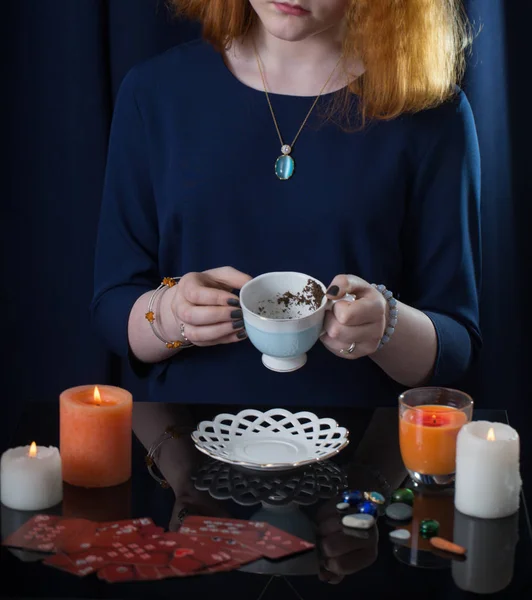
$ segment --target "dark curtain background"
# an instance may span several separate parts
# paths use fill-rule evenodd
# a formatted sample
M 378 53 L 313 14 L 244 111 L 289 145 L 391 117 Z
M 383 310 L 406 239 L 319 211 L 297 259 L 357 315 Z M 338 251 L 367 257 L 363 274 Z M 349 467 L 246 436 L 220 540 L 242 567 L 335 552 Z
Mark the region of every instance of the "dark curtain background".
M 55 401 L 60 391 L 72 385 L 106 381 L 127 387 L 141 400 L 145 392 L 142 384 L 134 380 L 127 369 L 105 351 L 89 326 L 88 307 L 92 293 L 92 263 L 106 153 L 107 138 L 116 92 L 124 75 L 133 64 L 200 34 L 197 27 L 171 18 L 162 0 L 9 0 L 3 3 L 4 70 L 2 100 L 3 136 L 1 246 L 2 265 L 1 306 L 2 379 L 1 398 L 3 428 L 8 428 L 24 400 Z M 466 386 L 474 395 L 478 406 L 509 408 L 515 423 L 530 415 L 526 354 L 532 313 L 524 288 L 530 273 L 530 240 L 526 206 L 532 197 L 530 179 L 528 80 L 530 71 L 529 24 L 532 20 L 532 3 L 500 0 L 471 0 L 466 5 L 478 33 L 465 84 L 477 120 L 483 163 L 483 216 L 484 274 L 482 316 L 485 344 L 481 365 Z

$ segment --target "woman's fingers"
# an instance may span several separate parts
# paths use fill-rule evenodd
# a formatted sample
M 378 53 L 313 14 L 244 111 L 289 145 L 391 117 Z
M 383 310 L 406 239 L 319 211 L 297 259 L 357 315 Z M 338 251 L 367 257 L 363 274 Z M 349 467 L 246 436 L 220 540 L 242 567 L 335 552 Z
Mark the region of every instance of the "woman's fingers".
M 243 313 L 237 296 L 229 291 L 243 286 L 251 277 L 230 267 L 224 267 L 199 273 L 189 273 L 183 277 L 179 283 L 172 304 L 172 309 L 175 319 L 183 328 L 182 332 L 187 340 L 198 346 L 206 346 L 231 343 L 241 341 L 247 337 L 244 328 Z
M 245 283 L 246 283 L 253 278 L 249 275 L 239 271 L 232 267 L 227 266 L 208 270 L 203 272 L 203 274 L 209 277 L 213 282 L 215 287 L 221 287 L 228 290 L 235 289 L 241 289 Z
M 176 311 L 176 316 L 178 320 L 187 324 L 199 326 L 200 325 L 209 325 L 226 323 L 231 321 L 240 320 L 244 317 L 241 308 L 226 306 L 200 306 L 194 305 L 184 300 L 179 306 Z
M 222 343 L 229 338 L 233 338 L 232 341 L 235 341 L 235 336 L 244 328 L 244 324 L 243 320 L 238 320 L 233 322 L 229 322 L 212 325 L 207 325 L 197 326 L 186 323 L 184 325 L 184 334 L 188 340 L 196 345 L 202 345 L 206 342 L 212 344 Z
M 193 305 L 214 306 L 231 306 L 238 302 L 238 297 L 228 291 L 222 289 L 200 285 L 195 282 L 193 283 L 184 283 L 181 289 L 181 292 L 184 298 L 188 303 Z

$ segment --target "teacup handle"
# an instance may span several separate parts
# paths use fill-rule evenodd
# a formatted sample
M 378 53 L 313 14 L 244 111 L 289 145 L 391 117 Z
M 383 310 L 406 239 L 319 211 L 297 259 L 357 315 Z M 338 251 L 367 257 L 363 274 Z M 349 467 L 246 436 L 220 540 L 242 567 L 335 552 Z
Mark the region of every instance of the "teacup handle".
M 333 300 L 329 299 L 328 298 L 327 303 L 325 309 L 326 310 L 332 310 L 333 307 L 336 302 L 343 301 L 353 302 L 356 300 L 356 296 L 351 294 L 347 294 L 341 298 Z M 320 337 L 322 337 L 326 332 L 324 328 L 323 328 L 319 336 Z

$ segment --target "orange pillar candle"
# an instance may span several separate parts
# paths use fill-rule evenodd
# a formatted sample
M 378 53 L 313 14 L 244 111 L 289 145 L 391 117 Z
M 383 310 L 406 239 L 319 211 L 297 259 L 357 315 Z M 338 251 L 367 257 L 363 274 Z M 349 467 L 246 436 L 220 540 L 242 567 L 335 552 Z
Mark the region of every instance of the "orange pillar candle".
M 450 406 L 438 405 L 422 405 L 414 408 L 406 409 L 400 417 L 400 443 L 401 455 L 406 468 L 415 472 L 428 475 L 447 475 L 455 472 L 456 456 L 456 442 L 458 433 L 468 419 L 467 414 L 460 410 Z
M 89 488 L 115 486 L 127 481 L 131 475 L 132 409 L 132 395 L 124 389 L 108 385 L 93 386 L 87 385 L 68 389 L 60 394 L 60 449 L 63 471 L 63 480 L 71 485 Z

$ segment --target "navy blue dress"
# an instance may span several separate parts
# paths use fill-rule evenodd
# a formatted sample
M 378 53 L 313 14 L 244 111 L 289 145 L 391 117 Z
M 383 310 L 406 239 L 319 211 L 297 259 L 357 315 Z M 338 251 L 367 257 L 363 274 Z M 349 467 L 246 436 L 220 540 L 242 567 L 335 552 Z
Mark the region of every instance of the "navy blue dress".
M 347 133 L 323 116 L 330 97 L 322 98 L 294 147 L 295 175 L 285 182 L 274 176 L 274 163 L 281 149 L 264 93 L 240 83 L 224 64 L 222 56 L 204 41 L 197 41 L 175 48 L 132 69 L 121 86 L 113 120 L 96 253 L 95 290 L 91 309 L 94 322 L 112 352 L 128 357 L 127 323 L 131 308 L 140 295 L 155 288 L 162 278 L 228 265 L 254 276 L 270 271 L 291 270 L 307 273 L 328 284 L 337 273 L 353 273 L 370 282 L 385 284 L 402 301 L 426 313 L 436 328 L 438 340 L 437 361 L 431 385 L 459 385 L 480 347 L 478 304 L 480 272 L 480 164 L 474 120 L 466 95 L 458 89 L 455 98 L 437 108 L 385 122 L 373 123 L 360 132 Z M 262 365 L 260 353 L 247 341 L 229 345 L 188 349 L 162 363 L 139 369 L 150 377 L 151 400 L 274 405 L 325 403 L 356 405 L 393 404 L 400 389 L 369 357 L 351 361 L 335 356 L 319 343 L 309 352 L 307 365 L 295 373 L 272 373 Z M 272 103 L 283 137 L 290 143 L 314 98 L 271 94 Z

